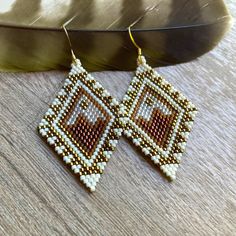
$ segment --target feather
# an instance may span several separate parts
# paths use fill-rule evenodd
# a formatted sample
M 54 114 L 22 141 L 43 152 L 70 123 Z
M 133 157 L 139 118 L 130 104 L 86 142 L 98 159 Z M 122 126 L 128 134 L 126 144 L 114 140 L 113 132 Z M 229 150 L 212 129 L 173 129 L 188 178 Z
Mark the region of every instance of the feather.
M 0 71 L 38 71 L 56 69 L 62 69 L 68 67 L 71 61 L 70 49 L 63 30 L 61 28 L 62 24 L 75 17 L 67 27 L 76 56 L 80 58 L 84 66 L 89 70 L 133 70 L 136 65 L 137 52 L 129 38 L 127 27 L 134 23 L 132 28 L 135 39 L 142 48 L 144 54 L 152 66 L 162 66 L 185 62 L 195 59 L 215 47 L 222 38 L 232 23 L 232 19 L 225 5 L 222 0 L 120 0 L 115 2 L 108 0 L 101 1 L 97 0 L 90 1 L 74 0 L 42 0 L 38 1 L 22 0 L 9 0 L 0 5 Z

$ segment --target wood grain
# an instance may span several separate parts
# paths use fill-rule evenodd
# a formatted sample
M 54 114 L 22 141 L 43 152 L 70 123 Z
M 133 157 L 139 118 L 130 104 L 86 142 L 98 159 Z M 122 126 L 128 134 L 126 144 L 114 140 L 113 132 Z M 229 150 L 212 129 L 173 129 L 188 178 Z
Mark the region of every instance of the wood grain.
M 177 174 L 177 180 L 171 183 L 166 180 L 155 167 L 145 160 L 141 154 L 123 137 L 120 142 L 117 150 L 108 165 L 95 193 L 91 194 L 80 184 L 78 180 L 63 164 L 36 132 L 36 127 L 42 116 L 46 112 L 49 103 L 63 84 L 67 72 L 23 73 L 0 73 L 0 235 L 109 235 L 213 235 L 236 235 L 236 122 L 236 72 L 235 68 L 236 34 L 235 25 L 223 42 L 213 51 L 191 63 L 159 69 L 160 73 L 178 88 L 198 106 L 200 111 L 187 146 L 187 151 Z M 116 96 L 121 99 L 127 88 L 132 76 L 132 72 L 100 72 L 94 74 L 99 81 Z M 233 0 L 228 0 L 228 5 L 234 15 L 236 11 L 236 7 Z

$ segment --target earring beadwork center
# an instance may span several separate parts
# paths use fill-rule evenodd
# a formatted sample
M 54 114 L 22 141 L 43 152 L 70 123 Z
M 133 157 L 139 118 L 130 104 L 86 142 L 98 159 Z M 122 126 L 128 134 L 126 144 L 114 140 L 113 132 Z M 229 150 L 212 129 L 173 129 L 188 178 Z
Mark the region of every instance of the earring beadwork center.
M 118 101 L 110 95 L 108 91 L 103 88 L 101 84 L 94 79 L 81 65 L 80 61 L 76 59 L 62 89 L 61 89 L 39 125 L 39 132 L 47 141 L 71 168 L 73 172 L 79 175 L 81 180 L 91 191 L 95 190 L 96 183 L 98 182 L 101 175 L 117 144 L 119 137 L 122 135 L 124 123 L 123 116 Z
M 140 148 L 145 155 L 149 156 L 154 163 L 160 166 L 161 170 L 172 179 L 176 179 L 176 172 L 181 159 L 182 153 L 184 152 L 189 133 L 191 130 L 197 110 L 195 106 L 186 98 L 147 64 L 145 59 L 142 55 L 141 60 L 135 75 L 124 98 L 122 103 L 126 109 L 125 110 L 128 118 L 125 131 L 124 132 L 127 137 L 132 139 L 133 143 Z

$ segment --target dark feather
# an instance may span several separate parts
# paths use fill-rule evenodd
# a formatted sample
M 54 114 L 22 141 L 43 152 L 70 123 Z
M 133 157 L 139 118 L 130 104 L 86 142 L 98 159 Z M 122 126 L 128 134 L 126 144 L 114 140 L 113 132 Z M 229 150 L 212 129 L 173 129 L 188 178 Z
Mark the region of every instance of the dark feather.
M 136 63 L 137 53 L 128 36 L 127 27 L 132 23 L 138 21 L 133 28 L 133 33 L 137 42 L 143 49 L 145 55 L 152 66 L 161 66 L 190 61 L 209 51 L 220 41 L 231 24 L 231 18 L 222 0 L 128 0 L 110 1 L 86 0 L 56 1 L 53 6 L 49 0 L 34 1 L 28 0 L 9 0 L 9 5 L 0 6 L 0 71 L 35 71 L 55 69 L 68 67 L 71 60 L 69 48 L 65 35 L 61 27 L 63 23 L 76 16 L 68 27 L 75 53 L 81 60 L 84 66 L 89 70 L 134 70 Z

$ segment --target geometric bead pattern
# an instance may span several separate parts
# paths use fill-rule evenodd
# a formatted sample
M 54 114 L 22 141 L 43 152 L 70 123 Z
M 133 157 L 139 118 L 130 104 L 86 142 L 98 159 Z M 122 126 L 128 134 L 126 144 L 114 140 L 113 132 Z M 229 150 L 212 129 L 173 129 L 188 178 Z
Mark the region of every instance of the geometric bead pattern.
M 124 132 L 127 137 L 131 139 L 136 146 L 140 148 L 145 155 L 149 156 L 154 163 L 158 165 L 163 172 L 172 180 L 176 178 L 176 172 L 183 152 L 184 152 L 189 133 L 191 130 L 192 126 L 197 110 L 195 106 L 183 95 L 178 91 L 155 71 L 147 64 L 145 58 L 142 56 L 135 75 L 122 102 L 122 104 L 125 109 L 127 120 L 126 127 Z
M 117 100 L 110 95 L 108 91 L 103 88 L 101 84 L 94 79 L 82 66 L 77 58 L 73 64 L 68 77 L 65 81 L 64 85 L 52 103 L 39 125 L 39 132 L 71 168 L 73 172 L 79 175 L 81 180 L 91 191 L 95 191 L 96 184 L 99 180 L 101 175 L 117 144 L 119 138 L 122 134 L 125 123 L 122 110 Z

